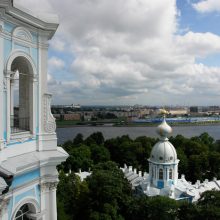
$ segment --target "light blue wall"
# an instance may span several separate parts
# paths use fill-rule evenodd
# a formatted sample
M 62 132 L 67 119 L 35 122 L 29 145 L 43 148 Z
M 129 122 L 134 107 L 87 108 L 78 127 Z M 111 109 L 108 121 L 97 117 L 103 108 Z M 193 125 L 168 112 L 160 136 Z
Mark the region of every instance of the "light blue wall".
M 8 220 L 11 220 L 11 216 L 13 207 L 13 198 L 10 198 L 10 200 L 8 206 Z
M 30 54 L 30 48 L 19 44 L 17 43 L 15 43 L 14 47 L 16 50 L 20 50 L 26 52 L 24 53 Z
M 12 49 L 12 44 L 11 40 L 5 39 L 4 40 L 4 62 L 6 62 L 9 57 L 10 54 Z
M 35 188 L 36 198 L 39 204 L 40 204 L 41 193 L 40 186 L 41 185 L 36 185 Z
M 15 188 L 24 184 L 25 183 L 27 183 L 37 179 L 40 177 L 40 169 L 37 169 L 33 171 L 28 173 L 23 174 L 19 176 L 15 176 L 11 186 L 10 188 Z
M 40 206 L 40 186 L 38 185 L 34 186 L 33 188 L 26 191 L 16 196 L 11 198 L 8 205 L 8 220 L 11 220 L 13 214 L 12 211 L 15 206 L 20 202 L 23 200 L 27 199 L 25 198 L 30 198 L 30 197 L 35 199 L 37 201 L 39 208 Z
M 31 48 L 31 57 L 33 58 L 35 65 L 37 69 L 38 72 L 38 49 L 36 48 Z
M 36 197 L 36 195 L 35 188 L 33 188 L 29 190 L 23 193 L 22 193 L 15 197 L 14 204 L 15 205 L 22 200 L 26 198 L 24 197 Z
M 32 35 L 33 43 L 36 44 L 38 43 L 38 35 L 36 33 L 32 32 Z
M 15 25 L 11 23 L 7 22 L 4 22 L 4 30 L 10 33 L 12 33 L 12 32 L 15 27 Z

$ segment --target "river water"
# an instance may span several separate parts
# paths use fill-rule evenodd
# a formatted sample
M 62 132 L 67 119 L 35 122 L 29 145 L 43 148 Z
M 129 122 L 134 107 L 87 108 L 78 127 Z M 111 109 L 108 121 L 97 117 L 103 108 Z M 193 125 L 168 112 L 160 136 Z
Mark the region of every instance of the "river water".
M 61 144 L 68 140 L 73 140 L 75 136 L 79 133 L 81 133 L 85 139 L 87 137 L 91 134 L 98 131 L 102 132 L 105 139 L 115 138 L 115 137 L 124 135 L 128 135 L 132 138 L 135 138 L 139 136 L 158 137 L 157 133 L 156 132 L 156 127 L 121 127 L 101 126 L 84 126 L 80 127 L 57 128 L 58 144 Z M 188 137 L 197 136 L 204 132 L 206 132 L 210 135 L 216 140 L 220 140 L 220 125 L 210 125 L 190 126 L 186 125 L 188 126 L 172 126 L 173 130 L 173 136 L 180 134 L 186 137 Z

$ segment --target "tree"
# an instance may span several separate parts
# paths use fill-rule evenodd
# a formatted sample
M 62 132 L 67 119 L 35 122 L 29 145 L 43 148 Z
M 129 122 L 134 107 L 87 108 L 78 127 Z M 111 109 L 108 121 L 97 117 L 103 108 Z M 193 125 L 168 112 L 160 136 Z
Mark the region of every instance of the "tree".
M 105 162 L 110 160 L 110 154 L 107 148 L 106 148 L 102 146 L 95 145 L 91 145 L 90 147 L 91 151 L 91 159 L 93 160 L 93 164 L 96 164 L 101 162 Z
M 60 181 L 58 185 L 57 190 L 58 211 L 58 216 L 60 220 L 68 219 L 66 220 L 73 219 L 73 218 L 77 212 L 78 208 L 78 206 L 77 202 L 80 196 L 80 185 L 81 183 L 79 177 L 74 174 L 73 173 L 68 176 L 63 172 L 61 171 L 59 175 L 59 179 Z
M 215 220 L 220 219 L 220 192 L 218 191 L 208 191 L 204 192 L 198 202 L 198 207 L 200 208 L 200 212 L 199 215 L 200 215 L 200 219 L 206 219 Z
M 94 143 L 98 145 L 100 145 L 104 144 L 104 138 L 102 133 L 100 132 L 96 132 L 92 134 L 85 140 L 87 141 L 85 141 L 87 145 L 90 145 Z
M 203 144 L 207 146 L 211 149 L 213 148 L 214 140 L 207 132 L 202 133 L 199 137 L 199 138 Z
M 183 220 L 189 219 L 196 220 L 200 220 L 199 211 L 200 211 L 198 207 L 194 204 L 188 202 L 182 201 L 180 203 L 179 201 L 178 207 L 179 205 L 178 212 L 178 218 L 176 219 Z
M 101 163 L 93 167 L 93 171 L 91 176 L 87 178 L 86 183 L 87 181 L 89 191 L 87 200 L 89 201 L 89 205 L 88 209 L 89 211 L 87 219 L 105 219 L 104 216 L 108 219 L 113 219 L 117 220 L 119 219 L 123 219 L 123 216 L 121 212 L 121 207 L 124 207 L 124 203 L 127 199 L 127 197 L 131 196 L 131 189 L 121 170 L 117 168 L 116 164 L 112 162 L 108 162 L 104 163 Z M 86 216 L 83 217 L 86 218 Z
M 66 167 L 69 167 L 72 171 L 76 172 L 80 171 L 78 170 L 80 169 L 88 171 L 91 166 L 92 168 L 93 162 L 91 158 L 91 152 L 89 147 L 85 145 L 82 145 L 76 148 L 73 148 L 70 153 L 70 155 L 64 164 L 66 164 Z
M 207 174 L 208 166 L 208 155 L 204 154 L 200 154 L 202 155 L 192 155 L 189 157 L 188 164 L 189 162 L 188 172 L 186 174 L 188 179 L 194 182 L 197 180 L 203 180 L 206 174 Z
M 204 208 L 213 207 L 211 206 L 219 207 L 220 210 L 220 191 L 216 191 L 212 190 L 214 191 L 207 191 L 202 194 L 198 202 L 198 205 L 204 207 Z
M 172 220 L 176 219 L 177 213 L 177 202 L 174 200 L 167 197 L 160 196 L 157 196 L 150 199 L 152 200 L 149 203 L 149 211 L 148 218 L 152 220 Z
M 79 144 L 83 144 L 83 136 L 80 132 L 79 134 L 77 134 L 73 141 L 73 145 L 76 146 L 81 145 Z
M 182 148 L 178 148 L 177 151 L 178 158 L 180 161 L 178 167 L 178 172 L 182 174 L 184 174 L 188 173 L 188 159 L 186 155 L 185 155 L 183 150 Z
M 218 180 L 220 177 L 220 171 L 219 167 L 220 161 L 220 153 L 218 152 L 212 151 L 214 152 L 210 152 L 208 156 L 209 162 L 209 179 L 214 178 L 212 177 L 216 177 Z

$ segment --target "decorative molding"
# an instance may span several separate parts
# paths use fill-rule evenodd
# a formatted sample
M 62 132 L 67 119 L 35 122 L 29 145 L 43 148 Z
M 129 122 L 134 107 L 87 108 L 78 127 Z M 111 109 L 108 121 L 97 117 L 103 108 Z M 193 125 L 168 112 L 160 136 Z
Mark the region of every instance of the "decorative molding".
M 16 27 L 14 30 L 12 35 L 14 36 L 12 37 L 16 37 L 25 41 L 26 43 L 26 41 L 31 42 L 33 41 L 33 38 L 30 32 L 26 29 L 22 27 Z
M 52 114 L 51 111 L 51 103 L 52 95 L 47 93 L 45 93 L 44 96 L 44 128 L 45 132 L 50 133 L 54 133 L 56 129 L 56 124 L 55 119 Z
M 13 50 L 9 56 L 9 58 L 5 64 L 5 75 L 7 75 L 9 74 L 10 77 L 11 71 L 11 66 L 15 58 L 19 57 L 23 57 L 26 58 L 26 59 L 30 64 L 32 68 L 33 72 L 33 76 L 37 74 L 37 71 L 36 66 L 32 57 L 28 54 L 22 51 L 18 50 Z
M 57 181 L 53 182 L 45 182 L 40 184 L 41 190 L 41 192 L 46 192 L 44 191 L 50 190 L 51 191 L 56 190 L 58 183 Z

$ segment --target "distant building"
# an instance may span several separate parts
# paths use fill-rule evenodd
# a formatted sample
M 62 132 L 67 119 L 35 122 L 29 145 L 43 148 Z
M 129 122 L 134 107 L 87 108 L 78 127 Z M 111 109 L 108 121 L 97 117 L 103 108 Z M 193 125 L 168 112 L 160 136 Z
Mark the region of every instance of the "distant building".
M 71 114 L 67 114 L 61 115 L 64 117 L 61 119 L 65 120 L 67 120 L 80 121 L 81 119 L 81 114 L 79 113 L 69 113 Z
M 137 170 L 130 167 L 125 166 L 124 168 L 121 168 L 125 176 L 131 184 L 133 189 L 139 194 L 144 194 L 148 196 L 155 196 L 160 195 L 169 197 L 176 200 L 187 200 L 193 202 L 197 201 L 200 197 L 202 193 L 208 190 L 220 190 L 220 180 L 214 179 L 211 181 L 205 180 L 202 184 L 199 180 L 194 184 L 192 184 L 186 180 L 183 174 L 179 180 L 178 175 L 178 166 L 179 160 L 178 160 L 176 151 L 173 145 L 169 141 L 167 137 L 172 131 L 172 129 L 166 122 L 165 117 L 161 125 L 159 125 L 157 130 L 160 137 L 160 142 L 156 143 L 151 152 L 149 160 L 149 173 L 144 173 L 143 176 L 141 171 L 137 172 Z
M 167 112 L 171 115 L 174 116 L 187 115 L 189 113 L 187 108 L 181 108 L 177 109 L 171 109 Z

